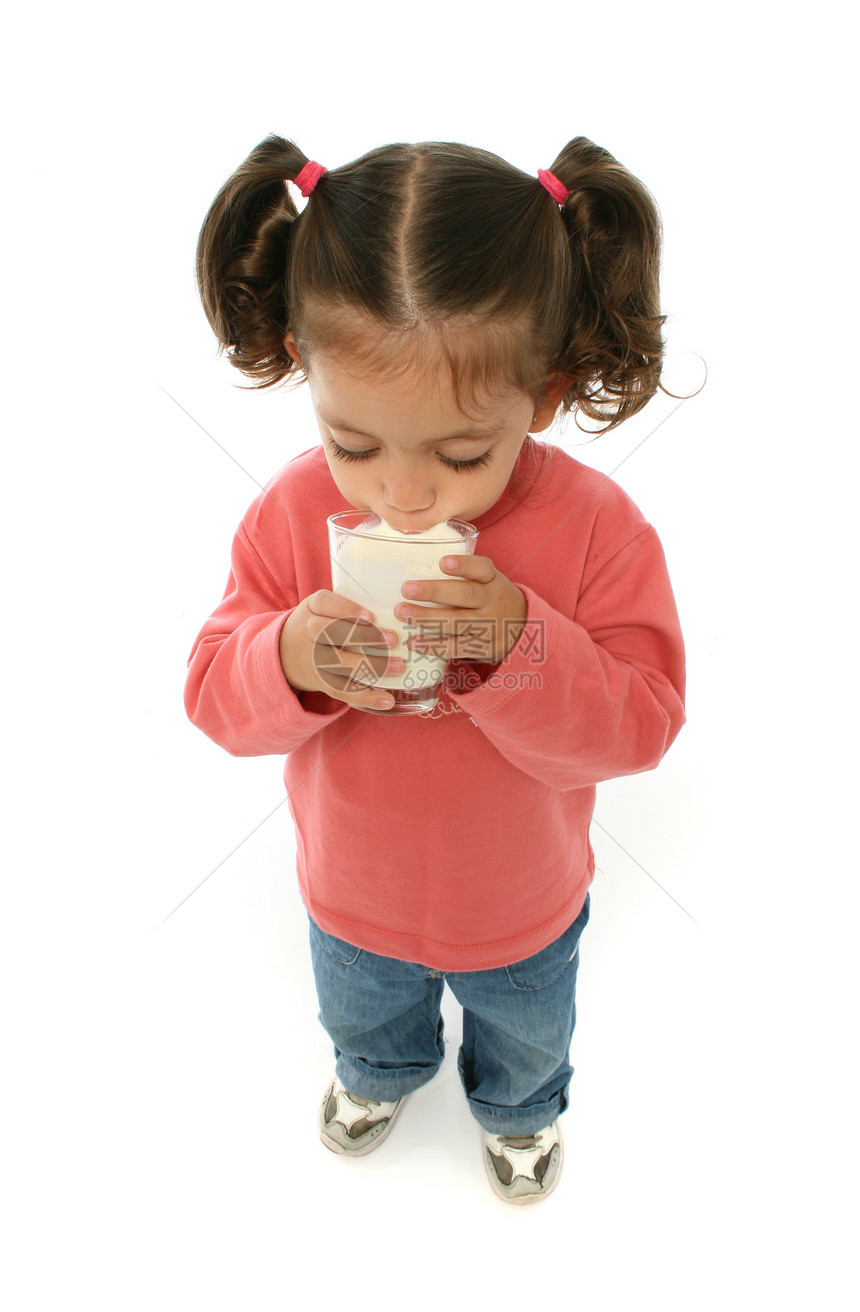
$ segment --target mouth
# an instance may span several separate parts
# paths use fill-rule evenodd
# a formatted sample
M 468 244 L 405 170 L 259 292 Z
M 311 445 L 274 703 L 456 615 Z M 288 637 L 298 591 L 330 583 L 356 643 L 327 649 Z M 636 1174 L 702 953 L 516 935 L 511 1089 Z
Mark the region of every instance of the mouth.
M 419 524 L 414 521 L 407 523 L 403 523 L 394 518 L 379 516 L 392 528 L 405 535 L 417 534 L 423 532 L 441 522 L 438 518 L 433 519 L 425 524 Z

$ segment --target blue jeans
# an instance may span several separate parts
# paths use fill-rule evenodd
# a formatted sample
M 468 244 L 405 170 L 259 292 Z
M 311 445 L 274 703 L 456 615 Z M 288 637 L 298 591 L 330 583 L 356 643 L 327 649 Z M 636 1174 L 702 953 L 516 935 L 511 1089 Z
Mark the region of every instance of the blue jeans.
M 509 966 L 475 972 L 444 972 L 370 953 L 322 931 L 312 920 L 310 924 L 311 951 L 322 1024 L 334 1044 L 337 1074 L 350 1093 L 385 1102 L 411 1093 L 432 1079 L 444 1058 L 443 1025 L 440 1009 L 445 980 L 463 1008 L 463 1041 L 457 1065 L 471 1112 L 482 1127 L 492 1133 L 528 1135 L 542 1130 L 566 1110 L 572 1069 L 568 1059 L 575 1022 L 575 988 L 579 957 L 579 938 L 589 919 L 589 895 L 578 917 L 556 941 L 533 956 Z

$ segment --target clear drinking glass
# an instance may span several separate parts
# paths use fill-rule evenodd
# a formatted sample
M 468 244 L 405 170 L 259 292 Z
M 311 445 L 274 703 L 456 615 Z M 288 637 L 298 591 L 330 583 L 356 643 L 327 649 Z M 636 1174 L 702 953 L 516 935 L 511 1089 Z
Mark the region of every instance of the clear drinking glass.
M 436 706 L 448 661 L 433 652 L 432 624 L 428 635 L 432 648 L 423 654 L 408 649 L 405 641 L 417 631 L 419 625 L 400 621 L 393 613 L 396 604 L 406 601 L 401 586 L 408 580 L 451 578 L 442 571 L 438 562 L 446 555 L 474 554 L 479 530 L 467 522 L 452 518 L 438 528 L 438 535 L 390 533 L 379 517 L 365 510 L 343 512 L 327 517 L 333 590 L 371 611 L 376 627 L 394 630 L 399 640 L 395 647 L 384 650 L 387 656 L 400 656 L 405 662 L 405 670 L 399 675 L 376 676 L 369 662 L 356 668 L 353 678 L 366 686 L 390 690 L 395 704 L 388 711 L 359 707 L 374 714 L 395 715 L 422 713 Z M 435 610 L 436 603 L 409 602 L 417 608 Z

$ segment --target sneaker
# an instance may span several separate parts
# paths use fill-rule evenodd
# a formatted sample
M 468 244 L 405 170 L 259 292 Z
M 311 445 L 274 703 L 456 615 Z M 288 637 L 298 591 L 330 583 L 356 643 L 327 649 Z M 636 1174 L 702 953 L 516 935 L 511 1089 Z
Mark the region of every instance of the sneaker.
M 548 1196 L 559 1182 L 563 1160 L 563 1148 L 559 1123 L 555 1121 L 545 1129 L 529 1136 L 495 1135 L 484 1131 L 484 1160 L 489 1180 L 496 1194 L 505 1201 L 517 1204 L 530 1204 Z
M 347 1091 L 336 1076 L 324 1095 L 319 1112 L 318 1123 L 321 1142 L 333 1152 L 353 1156 L 363 1155 L 375 1149 L 390 1132 L 405 1098 L 385 1102 L 362 1098 Z

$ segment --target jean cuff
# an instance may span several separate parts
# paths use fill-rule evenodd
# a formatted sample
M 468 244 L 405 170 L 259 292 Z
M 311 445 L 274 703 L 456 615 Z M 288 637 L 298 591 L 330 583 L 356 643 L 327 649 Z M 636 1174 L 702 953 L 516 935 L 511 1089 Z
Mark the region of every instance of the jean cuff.
M 441 1062 L 430 1066 L 409 1066 L 384 1069 L 373 1067 L 362 1061 L 339 1053 L 336 1062 L 336 1074 L 347 1091 L 359 1097 L 380 1101 L 394 1101 L 415 1091 L 432 1080 L 440 1068 Z
M 495 1107 L 467 1097 L 470 1111 L 481 1127 L 490 1134 L 524 1136 L 537 1133 L 545 1129 L 562 1115 L 569 1105 L 566 1088 L 548 1102 L 521 1107 Z

